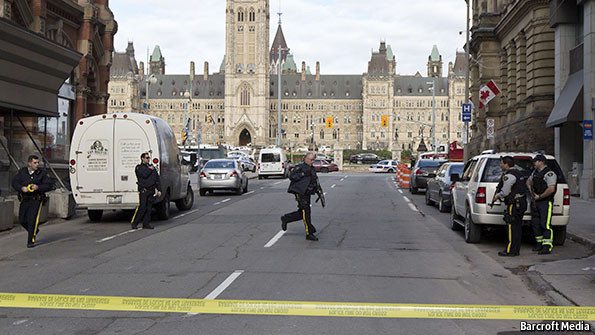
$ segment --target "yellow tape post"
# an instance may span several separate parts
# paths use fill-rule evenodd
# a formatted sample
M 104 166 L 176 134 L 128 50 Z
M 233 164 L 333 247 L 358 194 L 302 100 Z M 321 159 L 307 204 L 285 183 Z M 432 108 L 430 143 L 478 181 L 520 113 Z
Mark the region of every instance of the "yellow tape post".
M 390 318 L 425 318 L 429 319 L 528 320 L 595 321 L 595 307 L 557 306 L 530 306 L 466 305 L 424 304 L 353 303 L 343 302 L 274 301 L 254 300 L 215 300 L 176 298 L 162 298 L 102 296 L 12 293 L 0 293 L 0 308 L 27 308 L 116 311 L 145 312 L 221 314 L 300 316 Z

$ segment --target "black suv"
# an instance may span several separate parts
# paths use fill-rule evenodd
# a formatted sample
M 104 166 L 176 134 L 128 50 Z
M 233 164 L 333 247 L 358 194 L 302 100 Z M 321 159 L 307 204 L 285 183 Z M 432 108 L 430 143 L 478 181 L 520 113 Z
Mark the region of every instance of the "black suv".
M 352 155 L 350 156 L 349 161 L 350 163 L 365 164 L 374 164 L 379 163 L 380 159 L 376 154 L 370 153 L 359 153 L 361 154 Z
M 441 165 L 446 162 L 446 160 L 438 159 L 419 159 L 411 169 L 410 181 L 410 185 L 409 189 L 410 193 L 415 194 L 419 191 L 419 188 L 427 188 L 427 180 L 436 176 L 436 172 Z

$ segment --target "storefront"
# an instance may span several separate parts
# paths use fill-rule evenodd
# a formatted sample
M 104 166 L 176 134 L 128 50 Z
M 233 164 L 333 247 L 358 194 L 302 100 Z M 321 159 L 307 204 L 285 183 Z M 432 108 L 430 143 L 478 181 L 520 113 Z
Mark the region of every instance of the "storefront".
M 10 181 L 18 167 L 26 166 L 27 157 L 32 153 L 44 157 L 62 172 L 66 172 L 73 119 L 73 102 L 76 96 L 71 81 L 74 67 L 79 64 L 82 55 L 0 17 L 0 82 L 0 166 L 0 190 L 2 195 L 13 193 L 10 186 Z M 61 173 L 64 178 L 67 173 Z

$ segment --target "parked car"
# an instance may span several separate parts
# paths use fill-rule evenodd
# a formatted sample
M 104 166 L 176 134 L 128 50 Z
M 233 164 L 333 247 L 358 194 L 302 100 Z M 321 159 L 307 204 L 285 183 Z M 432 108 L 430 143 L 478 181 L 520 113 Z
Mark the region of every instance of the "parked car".
M 447 212 L 450 210 L 452 203 L 452 199 L 451 192 L 454 185 L 451 179 L 451 175 L 455 174 L 462 175 L 464 164 L 455 162 L 448 162 L 441 165 L 437 171 L 434 178 L 429 179 L 427 183 L 426 194 L 426 204 L 429 205 L 437 204 L 438 208 L 440 212 Z
M 339 171 L 338 166 L 337 164 L 324 160 L 315 159 L 313 163 L 313 167 L 315 168 L 316 172 L 326 173 L 335 171 Z
M 455 175 L 451 176 L 456 183 L 452 193 L 453 203 L 451 213 L 453 230 L 464 228 L 466 243 L 479 243 L 481 239 L 482 229 L 484 227 L 505 225 L 502 216 L 506 206 L 498 201 L 492 208 L 488 205 L 492 200 L 502 172 L 499 165 L 501 156 L 512 156 L 515 160 L 515 165 L 528 175 L 533 171 L 532 159 L 539 153 L 512 152 L 496 153 L 489 152 L 474 157 L 465 164 L 462 176 Z M 566 228 L 569 222 L 570 202 L 570 191 L 564 176 L 558 164 L 553 156 L 545 155 L 547 160 L 546 165 L 555 172 L 558 178 L 557 189 L 554 198 L 552 216 L 553 241 L 555 245 L 562 245 L 566 238 Z M 531 221 L 530 211 L 530 205 L 523 218 L 525 225 Z
M 412 168 L 410 178 L 410 184 L 409 189 L 410 193 L 414 194 L 418 193 L 420 188 L 427 188 L 427 181 L 432 178 L 431 175 L 435 175 L 439 167 L 447 161 L 443 159 L 419 159 Z
M 232 190 L 239 195 L 248 191 L 248 179 L 244 171 L 237 160 L 233 159 L 211 159 L 204 166 L 200 173 L 199 179 L 200 195 L 205 196 L 207 192 L 211 193 L 215 190 Z
M 270 176 L 280 176 L 283 178 L 287 178 L 289 170 L 288 167 L 288 161 L 286 153 L 284 149 L 276 147 L 270 148 L 265 148 L 260 151 L 259 158 L 258 179 L 268 178 Z
M 256 172 L 257 168 L 256 164 L 252 158 L 248 156 L 240 156 L 242 157 L 238 157 L 235 159 L 239 160 L 241 168 L 245 171 Z
M 369 171 L 372 172 L 376 173 L 381 172 L 388 173 L 392 173 L 396 172 L 398 163 L 398 161 L 394 160 L 382 160 L 375 164 L 371 165 L 370 164 Z
M 332 153 L 333 150 L 331 146 L 328 146 L 322 145 L 318 147 L 318 151 L 322 153 Z
M 380 159 L 376 154 L 370 153 L 362 153 L 350 156 L 349 162 L 351 163 L 362 164 L 374 164 L 379 163 Z
M 316 153 L 316 155 L 315 159 L 322 160 L 332 161 L 332 160 L 328 155 L 320 153 Z

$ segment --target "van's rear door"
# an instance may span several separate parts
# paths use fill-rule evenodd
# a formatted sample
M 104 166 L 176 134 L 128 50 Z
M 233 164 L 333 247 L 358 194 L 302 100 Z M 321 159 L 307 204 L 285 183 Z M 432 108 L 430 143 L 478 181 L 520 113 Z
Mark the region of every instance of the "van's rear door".
M 76 174 L 78 190 L 82 193 L 90 193 L 113 192 L 114 188 L 113 178 L 114 174 L 113 154 L 114 142 L 113 144 L 114 126 L 114 119 L 110 118 L 102 119 L 97 118 L 86 122 L 94 122 L 86 126 L 83 134 L 79 137 L 80 141 L 71 144 L 76 147 L 76 159 L 78 168 Z
M 278 153 L 262 153 L 261 155 L 260 172 L 278 172 L 283 173 L 283 162 L 281 162 L 281 155 Z
M 146 131 L 154 129 L 151 124 L 149 127 L 139 124 L 139 118 L 116 118 L 114 128 L 114 141 L 115 145 L 114 156 L 114 190 L 117 192 L 137 192 L 137 188 L 135 170 L 136 165 L 140 163 L 140 155 L 144 152 L 149 152 L 153 160 L 155 153 L 151 146 L 151 142 Z

